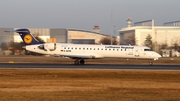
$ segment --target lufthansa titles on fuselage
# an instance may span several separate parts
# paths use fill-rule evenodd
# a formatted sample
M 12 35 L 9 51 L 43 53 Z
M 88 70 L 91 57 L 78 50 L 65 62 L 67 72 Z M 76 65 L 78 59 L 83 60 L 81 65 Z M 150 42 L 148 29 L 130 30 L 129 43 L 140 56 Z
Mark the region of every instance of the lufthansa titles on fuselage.
M 128 49 L 134 49 L 134 47 L 130 46 L 120 46 L 122 47 L 118 46 L 105 46 L 105 48 L 114 48 L 118 49 L 116 48 Z

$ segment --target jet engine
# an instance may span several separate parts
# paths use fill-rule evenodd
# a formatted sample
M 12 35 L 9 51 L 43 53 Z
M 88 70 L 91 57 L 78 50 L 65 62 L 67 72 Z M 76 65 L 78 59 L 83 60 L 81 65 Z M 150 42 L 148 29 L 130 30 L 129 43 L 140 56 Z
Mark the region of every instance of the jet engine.
M 38 46 L 38 48 L 43 50 L 48 51 L 49 50 L 50 51 L 54 51 L 56 48 L 56 43 L 45 43 L 45 44 Z

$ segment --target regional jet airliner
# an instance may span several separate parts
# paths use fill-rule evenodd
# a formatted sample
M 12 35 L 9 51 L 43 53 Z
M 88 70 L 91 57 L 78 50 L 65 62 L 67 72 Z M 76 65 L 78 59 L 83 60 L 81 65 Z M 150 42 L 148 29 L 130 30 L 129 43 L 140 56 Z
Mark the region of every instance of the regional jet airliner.
M 151 49 L 145 46 L 138 46 L 120 45 L 101 45 L 83 44 L 77 44 L 59 43 L 47 43 L 38 41 L 30 32 L 28 29 L 16 29 L 18 30 L 9 31 L 9 30 L 5 32 L 18 32 L 26 46 L 25 47 L 26 50 L 37 53 L 43 54 L 54 55 L 63 57 L 67 57 L 73 59 L 75 59 L 74 64 L 83 64 L 85 63 L 85 59 L 91 59 L 110 58 L 116 58 L 135 59 L 148 59 L 150 60 L 149 64 L 152 65 L 152 60 L 157 60 L 162 56 Z

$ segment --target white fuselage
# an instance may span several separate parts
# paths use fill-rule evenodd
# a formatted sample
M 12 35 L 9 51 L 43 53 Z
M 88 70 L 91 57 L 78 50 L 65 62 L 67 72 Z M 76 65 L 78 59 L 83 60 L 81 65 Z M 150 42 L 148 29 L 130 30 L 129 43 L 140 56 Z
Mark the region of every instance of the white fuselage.
M 157 60 L 157 59 L 162 56 L 153 51 L 149 48 L 144 46 L 135 46 L 117 45 L 100 45 L 74 44 L 53 43 L 52 43 L 47 43 L 43 44 L 33 45 L 28 45 L 26 46 L 26 50 L 33 52 L 44 54 L 56 55 L 73 58 L 110 58 L 131 58 L 148 59 L 152 59 Z

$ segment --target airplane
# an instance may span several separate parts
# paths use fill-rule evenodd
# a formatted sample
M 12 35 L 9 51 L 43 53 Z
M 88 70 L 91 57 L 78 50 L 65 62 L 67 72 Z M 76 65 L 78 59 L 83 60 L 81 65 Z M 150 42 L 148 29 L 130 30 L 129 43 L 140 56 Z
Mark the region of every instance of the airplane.
M 26 46 L 24 48 L 29 51 L 46 55 L 51 55 L 63 57 L 67 57 L 73 59 L 75 59 L 74 64 L 81 64 L 81 65 L 85 64 L 85 59 L 92 59 L 111 58 L 116 58 L 135 59 L 146 59 L 150 60 L 149 64 L 151 65 L 154 63 L 151 61 L 156 60 L 158 60 L 161 56 L 161 55 L 149 48 L 145 46 L 139 46 L 121 45 L 101 45 L 83 44 L 79 44 L 61 43 L 47 43 L 38 41 L 30 32 L 28 29 L 19 29 L 15 30 L 8 30 L 4 32 L 14 32 L 19 33 L 19 34 L 21 37 Z

